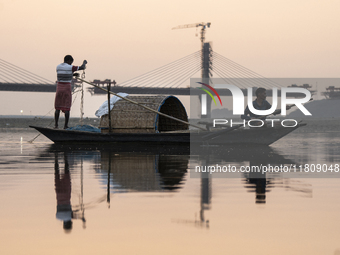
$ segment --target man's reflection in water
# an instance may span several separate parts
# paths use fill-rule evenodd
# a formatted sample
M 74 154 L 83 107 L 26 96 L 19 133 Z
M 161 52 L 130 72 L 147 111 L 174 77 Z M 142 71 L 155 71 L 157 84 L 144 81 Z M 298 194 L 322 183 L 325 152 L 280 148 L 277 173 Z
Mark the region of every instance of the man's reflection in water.
M 255 185 L 253 186 L 248 186 L 253 190 L 254 187 L 255 189 L 255 195 L 256 193 L 255 203 L 262 204 L 266 203 L 266 194 L 267 190 L 266 188 L 270 181 L 271 180 L 267 180 L 266 175 L 266 173 L 258 172 L 250 172 L 247 179 L 246 180 L 248 184 Z M 266 163 L 264 162 L 260 162 L 252 160 L 251 162 L 250 160 L 250 167 L 254 166 L 258 167 L 261 165 L 266 165 Z
M 63 221 L 63 227 L 66 233 L 72 231 L 72 217 L 71 194 L 71 181 L 69 167 L 68 159 L 66 154 L 64 152 L 64 172 L 62 175 L 60 172 L 58 158 L 58 153 L 55 153 L 55 187 L 57 203 L 57 209 L 56 218 Z
M 247 183 L 255 185 L 255 189 L 256 197 L 255 203 L 266 203 L 266 189 L 267 183 L 266 174 L 258 173 L 250 173 L 249 176 L 248 180 L 247 178 Z

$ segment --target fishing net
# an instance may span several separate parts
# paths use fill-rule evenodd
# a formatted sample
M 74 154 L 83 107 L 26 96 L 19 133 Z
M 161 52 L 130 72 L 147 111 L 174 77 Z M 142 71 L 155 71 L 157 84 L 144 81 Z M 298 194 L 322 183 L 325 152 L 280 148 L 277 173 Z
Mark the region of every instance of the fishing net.
M 89 125 L 76 125 L 78 126 L 68 128 L 67 130 L 80 131 L 95 132 L 100 133 L 101 131 L 101 130 L 93 126 Z

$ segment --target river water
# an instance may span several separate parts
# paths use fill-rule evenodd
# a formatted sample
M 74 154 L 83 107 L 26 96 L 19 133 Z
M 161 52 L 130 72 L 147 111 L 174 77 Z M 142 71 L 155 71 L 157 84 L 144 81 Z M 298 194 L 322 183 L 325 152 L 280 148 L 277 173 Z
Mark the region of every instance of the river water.
M 246 150 L 231 148 L 205 150 L 204 154 L 190 155 L 188 147 L 153 147 L 142 145 L 112 147 L 104 146 L 56 146 L 40 135 L 32 143 L 28 143 L 39 133 L 19 125 L 14 128 L 2 128 L 0 134 L 0 254 L 164 254 L 335 254 L 340 255 L 340 172 L 297 174 L 286 178 L 278 172 L 257 178 L 246 173 L 234 178 L 215 178 L 204 172 L 198 176 L 192 174 L 197 164 L 232 164 L 236 166 L 251 165 L 254 159 L 270 164 L 304 165 L 321 164 L 332 166 L 340 163 L 340 133 L 337 120 L 312 121 L 267 148 L 258 147 Z

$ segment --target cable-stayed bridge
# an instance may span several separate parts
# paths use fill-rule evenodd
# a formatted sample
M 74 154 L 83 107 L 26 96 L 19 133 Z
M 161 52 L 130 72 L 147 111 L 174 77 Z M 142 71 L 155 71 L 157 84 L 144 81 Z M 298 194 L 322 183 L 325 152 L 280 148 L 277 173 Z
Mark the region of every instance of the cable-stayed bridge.
M 55 92 L 56 88 L 55 83 L 42 77 L 24 69 L 19 67 L 4 60 L 0 59 L 0 91 L 15 91 L 38 92 Z
M 190 95 L 190 78 L 199 75 L 204 82 L 214 86 L 212 78 L 222 78 L 224 83 L 233 84 L 244 90 L 248 87 L 264 87 L 270 89 L 274 87 L 279 87 L 280 85 L 248 69 L 217 53 L 212 50 L 209 43 L 205 43 L 203 49 L 146 73 L 124 82 L 119 82 L 110 88 L 112 92 L 124 92 L 130 94 L 158 94 L 181 95 Z M 56 92 L 56 87 L 55 83 L 21 68 L 1 59 L 0 60 L 0 91 L 52 92 Z M 111 80 L 94 80 L 93 83 L 105 88 Z M 94 87 L 87 88 L 91 94 L 102 94 L 106 92 Z M 231 95 L 230 91 L 226 89 L 218 89 L 219 95 Z M 201 87 L 198 83 L 196 87 Z M 197 74 L 201 71 L 201 75 Z M 199 89 L 197 93 L 201 93 Z
M 260 75 L 211 50 L 209 43 L 205 43 L 206 47 L 201 50 L 163 66 L 129 80 L 117 84 L 111 87 L 112 92 L 124 92 L 130 94 L 161 94 L 184 95 L 189 95 L 193 93 L 190 89 L 190 78 L 192 78 L 200 72 L 202 72 L 201 77 L 197 79 L 213 86 L 214 81 L 210 78 L 219 78 L 222 83 L 233 84 L 245 91 L 246 95 L 246 88 L 251 87 L 264 87 L 268 89 L 275 87 L 279 87 L 280 85 L 271 80 Z M 103 88 L 107 88 L 108 83 L 113 82 L 110 80 L 95 80 L 92 82 Z M 93 94 L 103 94 L 106 92 L 98 88 L 92 87 L 88 89 Z M 217 89 L 220 95 L 230 96 L 231 92 L 227 89 Z M 200 90 L 197 90 L 198 95 L 202 93 Z M 198 83 L 196 87 L 201 87 Z

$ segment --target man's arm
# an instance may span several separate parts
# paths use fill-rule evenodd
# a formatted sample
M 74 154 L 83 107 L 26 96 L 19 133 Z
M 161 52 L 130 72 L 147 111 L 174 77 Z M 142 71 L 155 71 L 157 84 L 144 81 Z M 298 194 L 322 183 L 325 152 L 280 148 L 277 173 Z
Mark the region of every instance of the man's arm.
M 266 100 L 265 102 L 266 104 L 266 110 L 270 109 L 272 107 L 270 103 Z M 281 109 L 277 109 L 279 110 L 276 110 L 271 114 L 276 115 L 281 113 Z
M 277 109 L 279 110 L 275 110 L 273 114 L 274 115 L 280 114 L 281 113 L 281 109 Z M 290 108 L 293 106 L 288 105 L 286 106 L 286 110 L 292 109 Z
M 250 115 L 250 111 L 248 106 L 247 106 L 244 112 L 244 115 L 241 115 L 241 119 L 250 120 L 251 119 L 250 116 L 247 115 Z
M 86 66 L 87 62 L 88 61 L 84 60 L 82 65 L 80 66 L 79 66 L 78 70 L 82 70 L 86 69 Z

